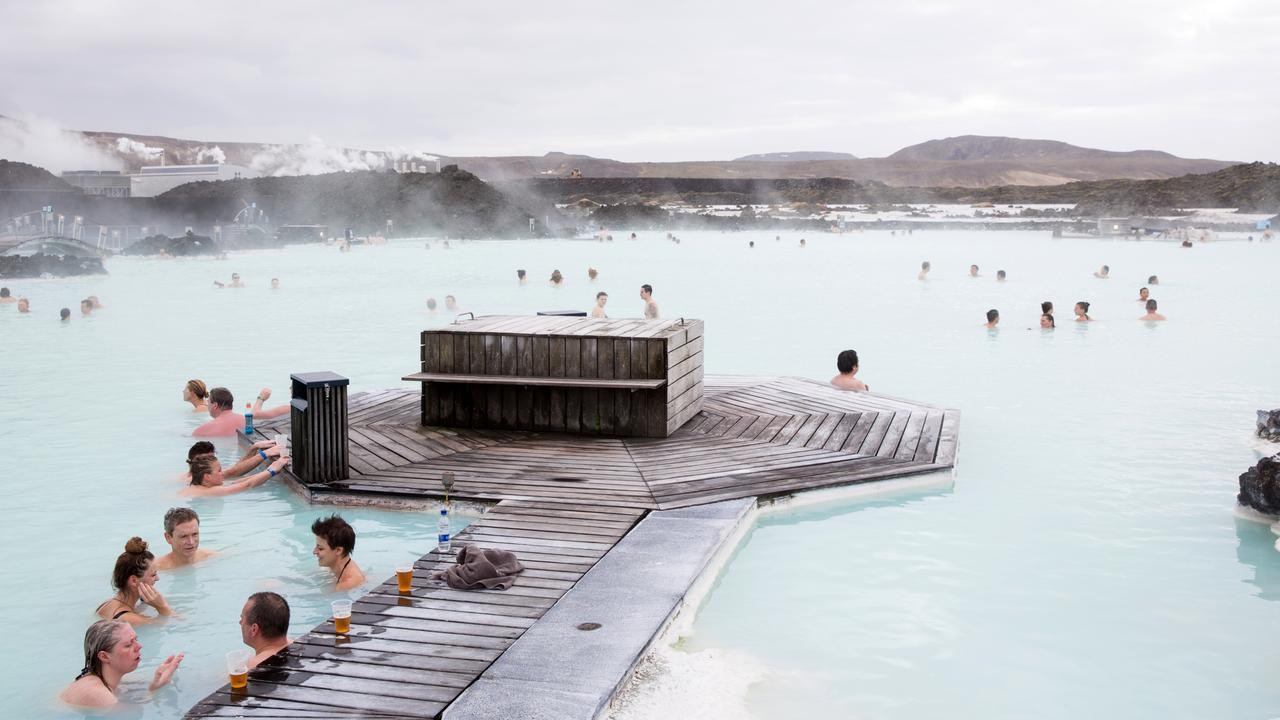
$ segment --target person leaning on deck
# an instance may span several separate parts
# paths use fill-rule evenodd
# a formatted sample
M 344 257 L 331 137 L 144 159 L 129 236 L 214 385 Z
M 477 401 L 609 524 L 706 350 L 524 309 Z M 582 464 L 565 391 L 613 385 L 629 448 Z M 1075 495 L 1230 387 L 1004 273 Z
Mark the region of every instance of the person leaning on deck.
M 117 559 L 112 576 L 112 583 L 117 591 L 116 595 L 99 605 L 95 613 L 102 619 L 121 620 L 134 625 L 140 625 L 156 622 L 161 618 L 170 616 L 172 612 L 163 595 L 154 586 L 159 575 L 153 561 L 155 556 L 147 549 L 147 543 L 138 537 L 133 537 L 126 543 L 125 550 Z M 158 612 L 157 618 L 143 615 L 138 611 L 138 602 L 151 606 Z
M 244 429 L 244 415 L 233 411 L 234 397 L 228 389 L 223 387 L 217 387 L 209 390 L 208 401 L 208 413 L 212 419 L 194 430 L 192 435 L 197 437 L 218 436 L 231 436 Z
M 243 607 L 239 620 L 243 643 L 253 649 L 255 655 L 248 663 L 248 668 L 254 668 L 292 644 L 288 634 L 290 619 L 290 608 L 286 600 L 276 592 L 257 592 L 250 596 Z
M 850 349 L 840 352 L 837 359 L 837 368 L 840 373 L 831 380 L 831 384 L 838 388 L 856 391 L 869 391 L 869 386 L 859 380 L 855 376 L 859 369 L 859 360 L 856 351 Z
M 342 591 L 357 587 L 364 583 L 365 577 L 364 573 L 351 557 L 356 539 L 354 529 L 341 517 L 335 514 L 327 518 L 318 519 L 312 524 L 311 528 L 316 540 L 313 552 L 320 566 L 328 569 L 335 578 L 335 591 Z
M 84 667 L 74 681 L 59 694 L 59 699 L 69 705 L 82 708 L 110 708 L 117 704 L 117 689 L 123 677 L 138 668 L 142 647 L 133 628 L 126 622 L 100 619 L 87 628 L 84 639 Z M 184 658 L 183 654 L 169 655 L 157 668 L 149 685 L 149 691 L 154 692 L 168 683 Z
M 218 459 L 212 453 L 198 456 L 189 461 L 191 477 L 190 484 L 178 494 L 183 497 L 220 497 L 235 494 L 261 485 L 277 475 L 288 462 L 288 458 L 284 456 L 277 458 L 266 470 L 253 474 L 234 484 L 224 484 L 225 477 Z

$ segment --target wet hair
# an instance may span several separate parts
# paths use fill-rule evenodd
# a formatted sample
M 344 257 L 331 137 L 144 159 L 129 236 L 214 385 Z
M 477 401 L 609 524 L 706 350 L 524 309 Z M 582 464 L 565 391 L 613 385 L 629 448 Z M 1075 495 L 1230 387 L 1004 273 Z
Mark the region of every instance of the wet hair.
M 1102 265 L 1102 271 L 1105 273 L 1109 273 L 1110 267 L 1109 269 L 1109 265 Z
M 1153 275 L 1148 278 L 1148 283 L 1151 284 L 1158 284 L 1158 277 L 1157 275 Z
M 124 552 L 118 556 L 113 572 L 112 579 L 113 586 L 120 591 L 124 591 L 127 587 L 127 582 L 130 577 L 141 577 L 146 571 L 155 556 L 148 550 L 147 543 L 139 537 L 134 536 L 126 543 Z
M 165 514 L 163 523 L 166 535 L 172 535 L 177 526 L 194 520 L 199 524 L 199 515 L 193 510 L 186 507 L 177 507 L 169 509 Z
M 77 678 L 92 675 L 105 682 L 102 666 L 102 661 L 98 654 L 105 651 L 110 652 L 118 643 L 117 632 L 128 624 L 119 620 L 99 620 L 90 625 L 85 632 L 84 641 L 84 666 Z
M 456 300 L 455 296 L 451 295 L 446 295 L 445 297 L 446 303 L 451 300 L 456 301 Z
M 346 556 L 350 556 L 354 549 L 355 539 L 355 531 L 346 521 L 336 514 L 326 518 L 318 519 L 311 526 L 312 534 L 324 539 L 330 548 L 341 548 Z
M 214 466 L 218 461 L 216 455 L 210 453 L 198 455 L 188 461 L 191 477 L 190 485 L 201 485 L 204 477 L 212 473 Z
M 1056 327 L 1056 323 L 1055 323 L 1053 315 L 1050 313 L 1043 313 L 1041 317 L 1041 321 L 1042 320 L 1047 317 L 1049 320 L 1049 327 Z
M 1086 315 L 1089 311 L 1090 303 L 1086 301 L 1080 301 L 1075 304 L 1083 310 Z
M 227 388 L 221 387 L 215 387 L 208 392 L 208 401 L 224 410 L 230 410 L 233 406 L 234 402 L 234 398 L 232 394 Z
M 1041 304 L 1041 309 L 1043 314 L 1052 315 L 1053 311 L 1053 305 L 1051 301 L 1043 301 Z
M 437 301 L 433 298 L 428 298 L 426 302 L 427 308 L 432 310 L 436 309 L 437 305 Z
M 563 280 L 563 276 L 561 272 L 556 268 L 551 274 L 550 278 L 551 282 L 559 282 Z
M 608 296 L 607 292 L 601 291 L 602 292 L 598 292 L 596 296 L 597 300 L 601 297 L 606 297 Z
M 5 287 L 0 287 L 0 297 L 10 297 L 11 293 L 9 288 Z
M 929 270 L 931 267 L 931 263 L 928 261 L 922 261 L 921 266 L 922 270 Z
M 1150 312 L 1157 310 L 1157 303 L 1155 299 L 1147 299 L 1145 306 L 1146 310 Z
M 651 295 L 653 291 L 651 284 L 643 284 L 640 289 Z
M 525 278 L 526 274 L 526 270 L 522 269 L 517 269 L 517 274 L 518 278 L 522 279 Z
M 991 309 L 986 312 L 986 317 L 988 322 L 992 322 L 999 317 L 999 313 L 997 309 Z
M 283 637 L 287 634 L 290 622 L 290 609 L 286 600 L 280 595 L 273 592 L 265 591 L 255 593 L 248 598 L 249 605 L 245 618 L 247 624 L 257 624 L 264 637 L 271 639 Z
M 62 308 L 60 311 L 60 318 L 64 320 L 68 319 L 70 316 L 70 310 L 67 308 Z
M 191 379 L 186 384 L 186 389 L 198 399 L 203 400 L 207 398 L 209 393 L 206 384 L 202 381 L 198 379 Z
M 850 349 L 840 352 L 837 358 L 837 368 L 841 374 L 852 372 L 854 368 L 858 367 L 859 363 L 858 357 L 856 351 Z
M 86 298 L 80 302 L 80 306 L 83 308 L 87 306 L 90 310 L 94 307 L 92 301 Z
M 1149 291 L 1150 292 L 1148 287 L 1141 287 L 1139 291 L 1140 294 L 1146 291 L 1149 295 Z
M 215 453 L 216 448 L 212 442 L 202 440 L 194 443 L 189 449 L 187 459 L 189 461 L 199 455 L 210 454 Z
M 998 279 L 1002 279 L 1006 277 L 1006 271 L 1004 270 L 998 270 L 997 273 L 997 277 Z
M 975 264 L 972 264 L 970 267 L 971 270 L 978 270 L 979 268 L 979 266 Z
M 588 276 L 594 280 L 598 275 L 597 269 L 593 267 L 588 267 Z

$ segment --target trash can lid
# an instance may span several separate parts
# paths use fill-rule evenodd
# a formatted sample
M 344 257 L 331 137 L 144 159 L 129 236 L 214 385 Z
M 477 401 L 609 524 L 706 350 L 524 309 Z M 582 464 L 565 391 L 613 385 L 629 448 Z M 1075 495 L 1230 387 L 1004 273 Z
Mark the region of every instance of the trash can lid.
M 299 383 L 307 387 L 318 387 L 327 385 L 332 387 L 337 386 L 345 386 L 349 385 L 349 379 L 330 371 L 323 371 L 321 372 L 301 373 L 291 374 L 290 377 L 293 382 Z

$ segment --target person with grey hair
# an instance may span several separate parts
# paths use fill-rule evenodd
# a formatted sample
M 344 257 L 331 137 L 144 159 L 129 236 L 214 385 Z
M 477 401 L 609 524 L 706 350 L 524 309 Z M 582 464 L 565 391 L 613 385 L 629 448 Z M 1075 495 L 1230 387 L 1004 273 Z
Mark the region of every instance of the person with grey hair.
M 124 676 L 138 668 L 142 647 L 133 628 L 126 622 L 114 620 L 98 620 L 87 629 L 84 639 L 84 666 L 77 678 L 59 694 L 59 699 L 68 705 L 84 708 L 110 708 L 118 703 L 117 690 Z M 168 656 L 156 669 L 148 690 L 153 692 L 168 684 L 184 657 L 182 653 Z

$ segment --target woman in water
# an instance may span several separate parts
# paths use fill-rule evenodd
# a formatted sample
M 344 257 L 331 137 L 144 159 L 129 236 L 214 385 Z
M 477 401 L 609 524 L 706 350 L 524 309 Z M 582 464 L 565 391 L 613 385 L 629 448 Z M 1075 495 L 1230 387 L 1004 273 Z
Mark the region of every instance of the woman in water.
M 1053 314 L 1045 313 L 1040 316 L 1040 329 L 1055 329 L 1055 324 Z
M 219 460 L 213 454 L 203 454 L 189 460 L 191 479 L 190 484 L 179 493 L 181 497 L 220 497 L 235 494 L 262 485 L 277 474 L 288 463 L 288 458 L 281 456 L 271 463 L 267 470 L 256 473 L 234 484 L 224 484 L 224 476 Z
M 550 281 L 552 285 L 558 286 L 562 284 L 564 279 L 562 273 L 558 269 L 554 269 L 550 277 Z
M 133 629 L 128 623 L 112 620 L 98 620 L 87 629 L 84 640 L 85 664 L 77 678 L 59 694 L 59 699 L 72 706 L 88 708 L 107 708 L 117 705 L 117 689 L 123 677 L 138 668 L 142 648 Z M 153 692 L 169 683 L 184 656 L 179 654 L 169 656 L 157 668 L 148 689 Z
M 190 403 L 193 407 L 193 412 L 207 414 L 208 410 L 207 400 L 208 394 L 208 390 L 206 384 L 202 381 L 197 379 L 193 379 L 188 381 L 184 387 L 182 395 L 183 400 Z
M 1090 307 L 1090 303 L 1085 301 L 1081 301 L 1076 303 L 1074 307 L 1075 319 L 1076 322 L 1088 322 L 1092 320 L 1088 313 Z
M 363 585 L 366 576 L 350 556 L 354 549 L 355 537 L 354 529 L 344 520 L 336 514 L 329 517 L 315 520 L 311 528 L 316 540 L 313 552 L 320 566 L 327 568 L 333 574 L 335 581 L 335 591 L 344 591 Z
M 112 577 L 112 582 L 117 591 L 116 595 L 98 606 L 96 613 L 103 620 L 122 620 L 133 625 L 141 625 L 151 623 L 172 615 L 172 611 L 161 593 L 154 586 L 159 574 L 153 566 L 154 555 L 147 549 L 147 543 L 138 537 L 133 537 L 126 543 L 125 550 L 117 559 Z M 138 607 L 139 602 L 151 606 L 159 614 L 155 617 L 140 614 Z

